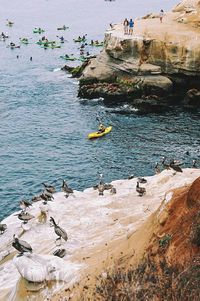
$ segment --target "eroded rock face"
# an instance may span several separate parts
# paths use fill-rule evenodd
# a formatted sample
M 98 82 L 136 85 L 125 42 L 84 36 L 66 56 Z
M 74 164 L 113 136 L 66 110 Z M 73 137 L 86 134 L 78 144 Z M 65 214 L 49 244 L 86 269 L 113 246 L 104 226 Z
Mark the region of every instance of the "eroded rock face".
M 200 1 L 194 0 L 185 0 L 178 4 L 172 11 L 164 16 L 164 20 L 161 25 L 158 17 L 151 14 L 144 19 L 136 20 L 133 36 L 124 35 L 122 24 L 118 24 L 110 31 L 106 31 L 103 51 L 96 58 L 91 59 L 83 71 L 80 80 L 80 87 L 79 96 L 91 98 L 96 97 L 102 97 L 106 98 L 122 96 L 131 100 L 140 97 L 154 95 L 159 97 L 170 96 L 178 91 L 179 98 L 183 99 L 187 91 L 191 89 L 196 89 L 200 84 L 200 31 L 195 28 L 200 25 Z M 194 105 L 199 105 L 199 95 L 197 93 L 191 97 L 191 92 L 188 92 L 183 103 L 187 106 Z M 134 83 L 138 81 L 137 88 L 132 86 L 127 87 L 126 78 Z M 195 77 L 197 79 L 195 85 L 191 86 L 190 84 Z M 177 87 L 177 78 L 184 79 L 178 83 L 179 87 Z

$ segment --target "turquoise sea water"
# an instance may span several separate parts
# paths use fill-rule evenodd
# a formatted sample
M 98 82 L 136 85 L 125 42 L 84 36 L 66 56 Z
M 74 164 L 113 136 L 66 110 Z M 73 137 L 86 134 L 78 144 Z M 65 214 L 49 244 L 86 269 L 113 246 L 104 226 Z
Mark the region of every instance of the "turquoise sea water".
M 177 1 L 162 1 L 162 8 L 159 1 L 119 0 L 112 2 L 100 0 L 45 0 L 27 1 L 23 0 L 7 1 L 1 0 L 0 31 L 6 32 L 10 37 L 8 42 L 0 42 L 0 165 L 1 169 L 0 194 L 0 218 L 7 216 L 18 208 L 19 199 L 28 198 L 41 191 L 41 182 L 54 183 L 59 188 L 61 178 L 65 178 L 74 189 L 83 189 L 96 183 L 98 171 L 103 173 L 106 181 L 127 177 L 130 173 L 137 175 L 153 175 L 155 162 L 159 160 L 162 155 L 183 159 L 188 166 L 194 158 L 199 158 L 200 144 L 199 128 L 200 128 L 199 113 L 184 112 L 179 108 L 172 108 L 170 112 L 163 114 L 138 115 L 132 108 L 125 104 L 120 107 L 107 107 L 102 100 L 89 101 L 78 99 L 77 94 L 78 85 L 77 81 L 68 77 L 66 73 L 57 70 L 65 64 L 58 56 L 68 53 L 74 53 L 78 55 L 78 45 L 71 40 L 79 35 L 87 33 L 89 38 L 102 40 L 104 32 L 110 22 L 118 22 L 126 18 L 141 16 L 152 11 L 169 10 Z M 36 45 L 39 35 L 31 33 L 34 27 L 41 27 L 46 30 L 45 35 L 50 39 L 55 39 L 57 35 L 63 35 L 68 40 L 61 49 L 45 50 Z M 104 123 L 113 125 L 113 130 L 110 135 L 98 140 L 92 141 L 87 140 L 87 134 L 97 128 L 97 114 L 102 116 Z M 31 38 L 31 45 L 22 45 L 20 49 L 11 50 L 5 46 L 11 41 L 18 43 L 20 37 L 25 37 Z M 65 24 L 71 29 L 61 33 L 55 29 Z M 15 22 L 14 26 L 10 28 L 5 25 L 7 18 Z M 185 155 L 188 150 L 191 156 Z M 28 60 L 33 56 L 33 61 Z

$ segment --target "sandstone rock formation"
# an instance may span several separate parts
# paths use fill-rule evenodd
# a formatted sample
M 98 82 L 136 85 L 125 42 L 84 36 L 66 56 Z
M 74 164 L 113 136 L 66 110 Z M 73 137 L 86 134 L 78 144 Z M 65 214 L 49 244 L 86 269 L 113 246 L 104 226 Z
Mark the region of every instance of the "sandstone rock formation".
M 134 98 L 156 95 L 161 99 L 171 96 L 176 92 L 176 99 L 183 100 L 184 96 L 189 89 L 196 89 L 200 84 L 200 1 L 190 0 L 185 0 L 180 3 L 170 12 L 165 14 L 162 25 L 156 15 L 148 15 L 144 19 L 136 20 L 133 36 L 123 34 L 123 24 L 115 25 L 113 29 L 106 31 L 103 51 L 95 58 L 91 59 L 83 71 L 80 80 L 80 90 L 79 95 L 90 98 L 101 96 L 105 98 L 113 97 L 116 95 L 124 96 L 123 99 L 136 99 Z M 199 102 L 195 102 L 191 105 L 199 106 Z M 112 94 L 112 84 L 114 84 Z M 179 96 L 177 99 L 177 91 Z

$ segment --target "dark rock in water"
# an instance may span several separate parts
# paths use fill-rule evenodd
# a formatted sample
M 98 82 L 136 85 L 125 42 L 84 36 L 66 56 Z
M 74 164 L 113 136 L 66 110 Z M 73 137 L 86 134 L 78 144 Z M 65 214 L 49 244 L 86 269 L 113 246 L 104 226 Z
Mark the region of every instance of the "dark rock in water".
M 196 89 L 192 89 L 188 90 L 184 99 L 184 106 L 189 108 L 193 108 L 196 107 L 200 108 L 200 91 Z
M 56 249 L 58 250 L 54 251 L 53 255 L 56 256 L 61 257 L 59 258 L 63 258 L 66 254 L 66 250 L 64 249 Z
M 169 110 L 169 105 L 166 104 L 165 100 L 161 99 L 159 99 L 159 97 L 156 97 L 156 99 L 154 94 L 151 99 L 151 94 L 149 97 L 145 97 L 141 99 L 136 99 L 131 102 L 134 107 L 138 109 L 142 113 L 147 113 L 156 112 L 154 113 L 164 112 Z

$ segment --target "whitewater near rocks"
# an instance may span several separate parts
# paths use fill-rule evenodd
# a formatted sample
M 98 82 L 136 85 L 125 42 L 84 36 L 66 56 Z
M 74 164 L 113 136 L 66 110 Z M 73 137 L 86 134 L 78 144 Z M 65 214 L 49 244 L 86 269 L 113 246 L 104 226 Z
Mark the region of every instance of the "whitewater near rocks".
M 146 187 L 146 195 L 139 197 L 135 189 L 137 181 L 137 177 L 130 180 L 119 180 L 112 182 L 117 191 L 116 195 L 110 195 L 109 190 L 104 192 L 104 196 L 99 196 L 97 190 L 89 188 L 82 192 L 76 191 L 66 199 L 63 192 L 54 193 L 54 201 L 49 204 L 48 220 L 44 225 L 37 219 L 40 215 L 40 208 L 41 202 L 34 203 L 28 212 L 34 216 L 25 231 L 21 228 L 21 221 L 17 218 L 16 213 L 6 218 L 2 223 L 6 223 L 8 227 L 6 231 L 0 238 L 0 300 L 24 300 L 19 295 L 21 290 L 18 289 L 25 285 L 21 278 L 23 277 L 30 281 L 38 282 L 45 281 L 45 285 L 39 295 L 36 291 L 29 296 L 29 300 L 45 300 L 57 291 L 61 289 L 64 285 L 68 287 L 79 280 L 84 270 L 88 268 L 86 261 L 83 259 L 85 255 L 91 256 L 95 248 L 101 250 L 102 245 L 121 239 L 125 239 L 140 227 L 147 217 L 158 209 L 163 200 L 165 200 L 165 204 L 170 201 L 173 194 L 173 189 L 187 185 L 193 182 L 200 174 L 200 169 L 184 169 L 182 173 L 176 173 L 171 170 L 165 170 L 159 174 L 147 178 L 147 184 L 141 184 L 141 187 Z M 68 234 L 68 241 L 62 243 L 61 247 L 66 249 L 66 254 L 64 258 L 60 258 L 53 256 L 53 252 L 60 247 L 56 246 L 56 235 L 49 221 L 51 215 L 55 220 Z M 26 254 L 22 256 L 17 256 L 17 252 L 12 246 L 12 240 L 14 234 L 30 244 L 33 250 L 33 254 Z M 47 282 L 51 282 L 50 287 Z

